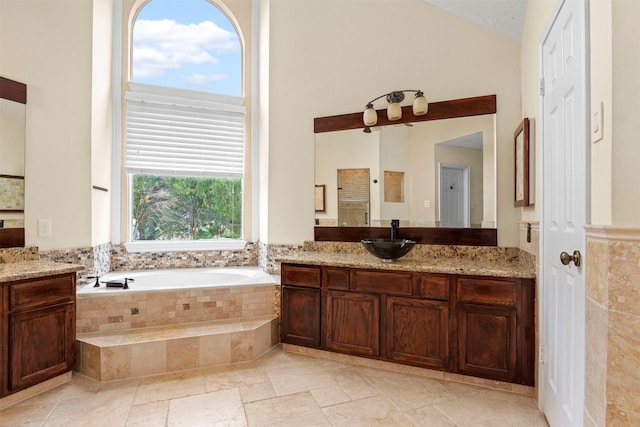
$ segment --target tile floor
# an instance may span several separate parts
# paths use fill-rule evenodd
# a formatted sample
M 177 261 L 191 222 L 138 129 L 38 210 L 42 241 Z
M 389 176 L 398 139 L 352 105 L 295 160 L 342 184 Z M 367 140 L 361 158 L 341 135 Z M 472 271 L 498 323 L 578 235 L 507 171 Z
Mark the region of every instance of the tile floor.
M 534 397 L 466 384 L 361 366 L 288 352 L 279 345 L 258 360 L 241 364 L 128 380 L 100 383 L 75 373 L 71 382 L 0 411 L 0 426 L 109 426 L 335 426 L 528 426 L 547 426 L 544 416 L 539 412 Z

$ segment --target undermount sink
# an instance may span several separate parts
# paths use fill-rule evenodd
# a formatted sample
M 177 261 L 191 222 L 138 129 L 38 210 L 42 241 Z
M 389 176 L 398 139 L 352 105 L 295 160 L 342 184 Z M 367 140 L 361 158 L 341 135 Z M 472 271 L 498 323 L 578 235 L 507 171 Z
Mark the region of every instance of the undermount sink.
M 407 254 L 415 245 L 415 241 L 404 239 L 367 239 L 361 241 L 361 242 L 368 252 L 386 262 L 390 262 Z

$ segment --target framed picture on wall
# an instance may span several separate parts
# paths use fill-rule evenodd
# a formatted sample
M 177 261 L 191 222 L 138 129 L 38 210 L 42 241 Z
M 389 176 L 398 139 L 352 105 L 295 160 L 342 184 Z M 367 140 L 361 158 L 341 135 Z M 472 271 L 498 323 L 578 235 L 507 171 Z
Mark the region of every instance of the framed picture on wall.
M 515 164 L 514 206 L 519 207 L 530 206 L 530 135 L 529 118 L 524 118 L 517 128 L 514 134 Z
M 315 212 L 325 212 L 325 190 L 326 186 L 324 185 L 315 185 Z

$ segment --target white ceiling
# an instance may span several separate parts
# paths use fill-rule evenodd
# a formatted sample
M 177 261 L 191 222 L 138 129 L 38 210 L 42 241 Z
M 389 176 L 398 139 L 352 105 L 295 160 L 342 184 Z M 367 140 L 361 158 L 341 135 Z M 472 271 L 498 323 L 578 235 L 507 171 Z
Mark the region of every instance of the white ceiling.
M 526 9 L 527 0 L 424 0 L 424 1 L 455 15 L 473 22 L 483 27 L 514 40 L 520 42 Z
M 483 132 L 479 131 L 474 133 L 458 137 L 438 143 L 437 145 L 449 146 L 463 148 L 478 150 L 483 150 Z

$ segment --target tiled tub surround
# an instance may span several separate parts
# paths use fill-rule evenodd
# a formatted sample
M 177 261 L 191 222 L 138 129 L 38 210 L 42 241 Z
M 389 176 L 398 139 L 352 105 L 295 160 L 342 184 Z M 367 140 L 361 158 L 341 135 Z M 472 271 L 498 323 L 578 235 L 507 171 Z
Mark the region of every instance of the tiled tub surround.
M 255 285 L 240 285 L 171 290 L 137 291 L 133 289 L 110 292 L 77 295 L 78 369 L 83 374 L 100 381 L 107 381 L 214 366 L 251 360 L 257 358 L 278 342 L 278 318 L 275 312 L 275 283 L 271 282 Z
M 124 290 L 120 292 L 105 294 L 77 295 L 77 333 L 102 332 L 135 328 L 155 327 L 202 321 L 221 320 L 270 315 L 274 315 L 274 284 L 270 283 L 264 285 L 190 289 L 142 292 L 138 291 L 131 292 Z
M 640 425 L 640 402 L 637 395 L 640 385 L 640 227 L 599 226 L 591 225 L 586 228 L 587 245 L 586 250 L 586 305 L 585 334 L 586 338 L 585 363 L 587 370 L 585 377 L 585 426 L 619 425 L 624 426 Z
M 162 327 L 140 328 L 98 333 L 77 334 L 78 362 L 76 369 L 84 375 L 99 381 L 107 381 L 141 377 L 201 368 L 205 368 L 255 360 L 278 343 L 278 318 L 274 315 L 212 321 L 176 324 Z

